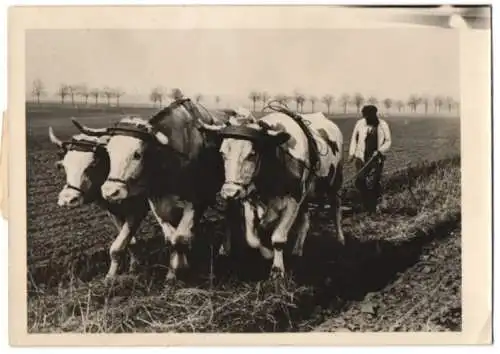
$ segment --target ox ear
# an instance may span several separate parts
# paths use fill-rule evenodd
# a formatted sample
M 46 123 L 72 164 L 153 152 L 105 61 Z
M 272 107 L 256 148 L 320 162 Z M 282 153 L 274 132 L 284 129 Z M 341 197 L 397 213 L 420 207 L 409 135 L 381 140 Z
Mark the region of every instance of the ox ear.
M 153 132 L 156 139 L 159 143 L 163 145 L 167 145 L 169 141 L 168 137 L 163 133 L 159 131 Z
M 284 131 L 268 130 L 267 133 L 270 138 L 271 138 L 271 142 L 276 145 L 281 145 L 285 143 L 290 139 L 291 135 L 288 133 Z
M 265 132 L 270 138 L 272 143 L 278 145 L 280 145 L 285 143 L 291 138 L 290 134 L 283 130 L 272 127 L 266 122 L 262 120 L 258 120 L 257 122 L 258 124 Z

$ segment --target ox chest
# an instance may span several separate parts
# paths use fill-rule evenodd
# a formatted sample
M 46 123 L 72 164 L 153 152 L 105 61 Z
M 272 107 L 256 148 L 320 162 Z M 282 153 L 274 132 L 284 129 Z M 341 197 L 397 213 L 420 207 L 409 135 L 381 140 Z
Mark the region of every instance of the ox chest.
M 224 181 L 224 172 L 222 158 L 215 147 L 204 147 L 194 156 L 188 159 L 182 158 L 172 159 L 172 156 L 160 158 L 156 164 L 151 175 L 150 194 L 154 196 L 161 196 L 172 195 L 177 196 L 182 200 L 188 201 L 196 204 L 203 203 L 207 203 L 211 204 L 215 202 L 215 198 Z M 163 153 L 168 156 L 168 151 Z

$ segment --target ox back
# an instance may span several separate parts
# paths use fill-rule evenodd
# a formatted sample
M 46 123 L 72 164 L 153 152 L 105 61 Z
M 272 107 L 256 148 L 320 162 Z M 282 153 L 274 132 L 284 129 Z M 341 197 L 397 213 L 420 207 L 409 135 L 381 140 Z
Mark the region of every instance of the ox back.
M 215 203 L 215 198 L 224 181 L 224 171 L 223 162 L 218 150 L 219 148 L 218 139 L 215 134 L 199 130 L 196 123 L 198 119 L 207 120 L 211 118 L 199 111 L 189 99 L 181 99 L 158 113 L 149 121 L 169 138 L 169 145 L 165 147 L 158 146 L 153 149 L 147 157 L 149 167 L 149 193 L 156 196 L 169 194 L 178 195 L 181 199 L 192 202 L 197 205 L 201 204 L 210 205 Z M 182 105 L 186 110 L 175 109 L 177 105 Z

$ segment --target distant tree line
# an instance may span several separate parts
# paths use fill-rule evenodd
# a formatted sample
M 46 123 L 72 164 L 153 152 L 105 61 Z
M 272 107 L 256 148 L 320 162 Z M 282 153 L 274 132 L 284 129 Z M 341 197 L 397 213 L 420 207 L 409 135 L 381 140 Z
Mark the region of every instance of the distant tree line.
M 416 112 L 422 109 L 426 114 L 430 112 L 432 106 L 434 112 L 439 112 L 446 111 L 451 112 L 459 109 L 459 102 L 452 97 L 443 95 L 434 96 L 413 94 L 409 96 L 407 100 L 387 98 L 379 99 L 373 96 L 365 96 L 358 92 L 351 95 L 346 93 L 337 98 L 334 95 L 326 94 L 321 97 L 311 95 L 307 95 L 297 91 L 291 95 L 279 94 L 272 96 L 266 92 L 252 91 L 248 96 L 254 111 L 258 110 L 258 103 L 260 103 L 262 108 L 272 99 L 288 106 L 292 105 L 295 110 L 302 113 L 317 111 L 317 102 L 323 103 L 326 108 L 328 114 L 330 114 L 336 103 L 340 108 L 340 112 L 347 113 L 354 111 L 359 113 L 363 105 L 368 104 L 376 105 L 388 111 L 407 112 Z
M 459 110 L 459 102 L 450 96 L 439 95 L 435 96 L 413 94 L 409 96 L 407 100 L 388 98 L 379 98 L 372 96 L 365 96 L 359 92 L 352 94 L 345 93 L 337 97 L 331 94 L 326 94 L 321 97 L 306 94 L 296 91 L 291 95 L 279 94 L 272 95 L 265 91 L 254 90 L 249 93 L 248 97 L 253 111 L 261 110 L 272 100 L 286 105 L 301 113 L 317 111 L 319 102 L 323 104 L 328 114 L 332 113 L 336 105 L 340 112 L 347 113 L 355 112 L 359 113 L 363 105 L 368 104 L 376 105 L 388 112 L 422 112 L 426 113 Z M 69 102 L 73 105 L 77 102 L 84 105 L 95 104 L 105 104 L 109 106 L 113 103 L 118 107 L 120 103 L 120 98 L 125 95 L 124 91 L 118 88 L 88 88 L 85 84 L 75 85 L 61 84 L 55 94 L 62 104 Z M 149 92 L 149 99 L 155 107 L 162 107 L 167 98 L 173 99 L 182 94 L 180 90 L 176 88 L 169 90 L 161 86 L 156 86 Z M 40 103 L 40 98 L 46 95 L 46 90 L 41 79 L 33 80 L 32 95 L 34 103 Z M 208 99 L 203 94 L 194 94 L 193 99 L 199 103 Z M 221 103 L 221 96 L 215 94 L 213 102 L 217 108 Z
M 113 88 L 106 86 L 103 88 L 90 88 L 83 84 L 60 84 L 58 88 L 54 93 L 54 96 L 58 98 L 61 104 L 70 103 L 73 105 L 92 105 L 105 104 L 109 106 L 113 103 L 117 106 L 119 106 L 121 97 L 125 95 L 124 91 L 118 88 Z M 47 96 L 48 93 L 42 81 L 38 79 L 33 81 L 32 90 L 32 96 L 35 103 L 40 103 L 40 98 Z

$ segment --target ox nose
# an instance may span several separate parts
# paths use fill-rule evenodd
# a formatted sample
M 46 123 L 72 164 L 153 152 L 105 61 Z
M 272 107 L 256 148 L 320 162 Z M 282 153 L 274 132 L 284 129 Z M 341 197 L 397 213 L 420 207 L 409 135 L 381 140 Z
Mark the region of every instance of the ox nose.
M 101 190 L 103 198 L 109 201 L 113 201 L 120 200 L 125 198 L 127 193 L 126 190 L 125 186 L 117 185 L 116 183 L 112 182 L 106 182 L 102 185 Z
M 228 200 L 232 199 L 236 199 L 240 197 L 242 193 L 242 188 L 239 186 L 232 184 L 224 184 L 221 190 L 221 197 L 224 199 L 228 199 Z
M 82 200 L 81 196 L 78 194 L 66 193 L 68 192 L 63 191 L 59 196 L 57 204 L 61 207 L 66 207 L 64 206 L 72 207 L 77 206 L 81 204 Z

